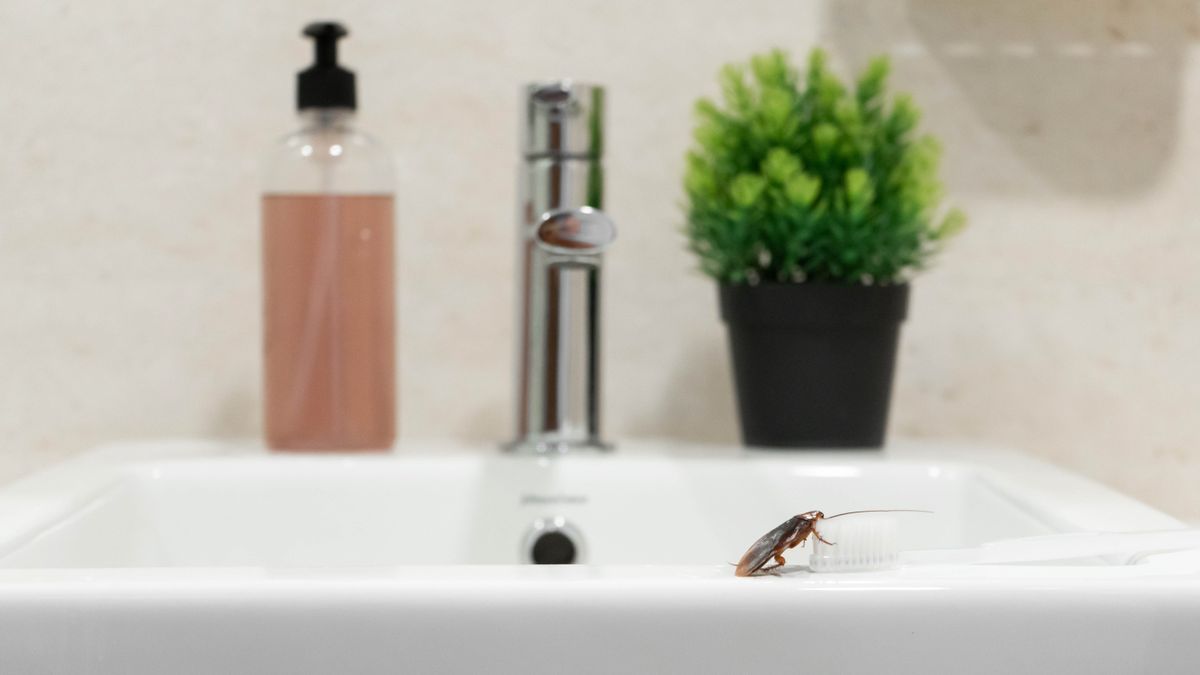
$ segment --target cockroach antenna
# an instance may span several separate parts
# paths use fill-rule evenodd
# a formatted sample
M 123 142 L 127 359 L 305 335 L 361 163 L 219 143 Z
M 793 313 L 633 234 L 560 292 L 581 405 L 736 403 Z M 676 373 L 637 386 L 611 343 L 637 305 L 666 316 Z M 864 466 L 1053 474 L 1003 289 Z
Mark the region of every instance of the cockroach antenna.
M 865 513 L 881 513 L 900 512 L 923 513 L 930 514 L 935 513 L 930 510 L 914 509 L 872 509 L 868 510 L 859 510 L 844 512 L 831 516 L 827 516 L 821 519 L 827 520 L 846 515 Z

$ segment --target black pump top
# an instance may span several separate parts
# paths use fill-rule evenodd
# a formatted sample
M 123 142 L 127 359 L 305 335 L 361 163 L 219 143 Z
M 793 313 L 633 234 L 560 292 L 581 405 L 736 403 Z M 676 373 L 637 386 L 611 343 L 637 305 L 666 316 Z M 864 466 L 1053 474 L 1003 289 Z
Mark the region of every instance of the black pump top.
M 297 74 L 297 107 L 301 110 L 308 108 L 356 108 L 356 86 L 354 73 L 337 64 L 337 40 L 348 35 L 347 29 L 337 22 L 316 22 L 305 27 L 303 35 L 314 39 L 315 56 L 313 65 Z

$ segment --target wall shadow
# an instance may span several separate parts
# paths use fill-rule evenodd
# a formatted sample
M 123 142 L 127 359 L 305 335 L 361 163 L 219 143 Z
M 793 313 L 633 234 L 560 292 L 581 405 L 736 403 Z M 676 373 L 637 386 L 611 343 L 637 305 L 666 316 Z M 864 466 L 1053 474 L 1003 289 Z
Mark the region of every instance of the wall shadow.
M 834 50 L 857 70 L 874 54 L 891 53 L 903 89 L 912 89 L 932 128 L 949 142 L 970 134 L 969 121 L 954 118 L 970 114 L 1002 139 L 1004 148 L 1052 188 L 1070 194 L 1116 196 L 1140 193 L 1152 186 L 1168 163 L 1175 148 L 1186 48 L 1200 33 L 1197 4 L 1183 0 L 1141 2 L 1066 0 L 1043 2 L 1036 0 L 908 0 L 901 2 L 848 0 L 830 3 L 824 34 Z M 959 151 L 947 160 L 957 186 L 994 189 L 994 153 L 967 137 L 972 154 Z M 956 91 L 946 92 L 947 80 Z M 922 68 L 929 62 L 937 72 Z

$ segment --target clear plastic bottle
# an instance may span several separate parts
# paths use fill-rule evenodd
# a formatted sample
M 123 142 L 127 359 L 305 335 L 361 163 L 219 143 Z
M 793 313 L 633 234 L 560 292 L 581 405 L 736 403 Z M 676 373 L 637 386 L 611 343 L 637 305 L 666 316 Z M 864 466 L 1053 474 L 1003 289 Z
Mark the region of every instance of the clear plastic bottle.
M 267 445 L 278 450 L 361 450 L 390 448 L 395 439 L 395 329 L 393 209 L 394 169 L 390 151 L 354 127 L 356 103 L 354 74 L 337 65 L 336 41 L 348 33 L 336 23 L 309 24 L 303 33 L 315 40 L 316 62 L 298 75 L 298 106 L 302 128 L 282 139 L 266 156 L 262 217 L 264 301 L 264 419 Z

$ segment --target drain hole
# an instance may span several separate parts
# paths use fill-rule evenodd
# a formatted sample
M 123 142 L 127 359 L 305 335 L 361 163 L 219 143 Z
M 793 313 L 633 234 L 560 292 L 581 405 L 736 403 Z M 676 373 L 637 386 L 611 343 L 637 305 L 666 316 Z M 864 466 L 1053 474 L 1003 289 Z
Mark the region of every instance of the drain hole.
M 533 564 L 571 564 L 575 562 L 577 555 L 577 548 L 571 537 L 560 531 L 549 531 L 538 535 L 532 547 L 531 556 Z

